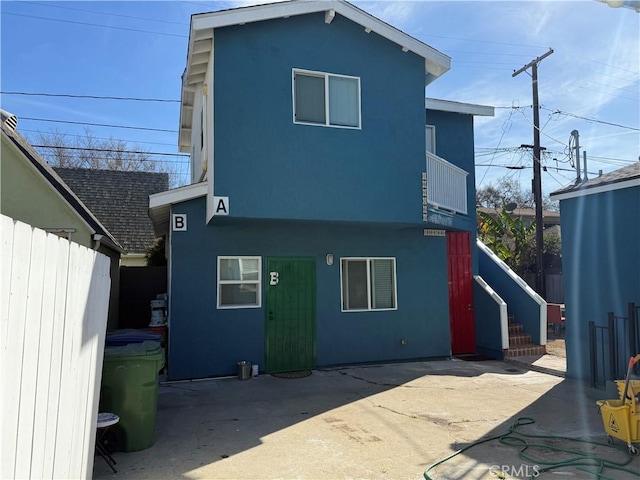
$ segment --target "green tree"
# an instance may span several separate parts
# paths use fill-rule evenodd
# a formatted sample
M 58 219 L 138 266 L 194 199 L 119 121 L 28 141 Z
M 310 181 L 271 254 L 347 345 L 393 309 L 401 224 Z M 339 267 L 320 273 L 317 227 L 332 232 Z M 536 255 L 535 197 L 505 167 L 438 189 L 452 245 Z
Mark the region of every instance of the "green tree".
M 493 252 L 516 272 L 521 273 L 527 268 L 528 252 L 531 240 L 535 232 L 535 223 L 528 225 L 519 217 L 514 217 L 503 208 L 492 215 L 485 212 L 478 211 L 478 236 Z
M 154 244 L 146 251 L 145 258 L 147 266 L 163 266 L 167 265 L 167 262 L 165 254 L 165 237 L 159 237 L 155 239 Z

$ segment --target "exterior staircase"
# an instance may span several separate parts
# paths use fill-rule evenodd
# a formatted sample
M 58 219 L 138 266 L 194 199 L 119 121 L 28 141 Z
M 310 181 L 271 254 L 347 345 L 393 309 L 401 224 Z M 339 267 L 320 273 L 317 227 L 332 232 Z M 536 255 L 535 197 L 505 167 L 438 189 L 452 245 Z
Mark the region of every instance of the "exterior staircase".
M 531 335 L 525 332 L 522 324 L 515 323 L 514 315 L 509 314 L 508 319 L 509 347 L 507 351 L 504 353 L 505 357 L 536 356 L 546 355 L 546 348 L 542 345 L 533 344 Z

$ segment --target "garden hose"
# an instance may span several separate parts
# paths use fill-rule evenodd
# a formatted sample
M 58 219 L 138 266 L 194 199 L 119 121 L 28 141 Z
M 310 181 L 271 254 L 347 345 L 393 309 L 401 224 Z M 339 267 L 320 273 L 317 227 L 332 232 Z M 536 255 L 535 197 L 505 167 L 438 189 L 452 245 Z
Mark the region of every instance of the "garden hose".
M 574 467 L 578 470 L 593 475 L 596 479 L 611 480 L 616 480 L 607 475 L 607 470 L 630 473 L 640 479 L 640 471 L 624 467 L 632 461 L 633 457 L 631 453 L 625 449 L 605 443 L 558 436 L 528 434 L 516 431 L 519 427 L 534 424 L 535 420 L 529 417 L 520 417 L 513 423 L 508 432 L 482 439 L 446 456 L 428 467 L 423 474 L 425 480 L 437 480 L 428 475 L 431 470 L 460 454 L 478 445 L 497 440 L 504 445 L 519 448 L 519 457 L 523 460 L 537 466 L 534 473 L 529 476 L 530 480 L 545 472 L 566 467 Z M 560 440 L 609 448 L 626 455 L 626 461 L 616 462 L 600 456 L 590 454 L 576 449 L 556 447 L 546 443 L 535 441 Z M 526 451 L 530 449 L 539 449 L 573 455 L 569 459 L 559 462 L 551 462 L 536 458 Z

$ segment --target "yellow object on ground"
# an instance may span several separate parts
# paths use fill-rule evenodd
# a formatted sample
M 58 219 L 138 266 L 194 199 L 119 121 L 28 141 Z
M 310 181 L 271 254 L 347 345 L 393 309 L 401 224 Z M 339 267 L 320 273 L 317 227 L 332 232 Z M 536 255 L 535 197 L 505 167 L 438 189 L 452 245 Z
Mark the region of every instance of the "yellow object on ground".
M 640 442 L 640 380 L 630 380 L 631 372 L 635 363 L 640 362 L 640 354 L 630 358 L 628 371 L 625 381 L 616 380 L 616 382 L 620 399 L 600 400 L 596 402 L 602 417 L 603 426 L 608 438 L 610 444 L 612 441 L 612 437 L 625 441 L 630 452 L 636 455 L 639 453 L 638 449 L 631 444 Z

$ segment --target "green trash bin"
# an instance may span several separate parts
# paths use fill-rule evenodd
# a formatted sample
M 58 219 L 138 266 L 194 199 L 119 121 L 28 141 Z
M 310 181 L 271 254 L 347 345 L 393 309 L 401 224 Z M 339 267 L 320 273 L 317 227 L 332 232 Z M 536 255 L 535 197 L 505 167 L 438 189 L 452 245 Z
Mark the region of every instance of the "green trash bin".
M 140 343 L 130 343 L 126 345 L 105 347 L 100 402 L 100 411 L 114 413 L 120 417 L 119 423 L 113 427 L 118 433 L 117 448 L 125 452 L 140 451 L 151 447 L 155 440 L 158 385 L 158 373 L 165 364 L 164 351 L 158 341 L 144 341 Z

